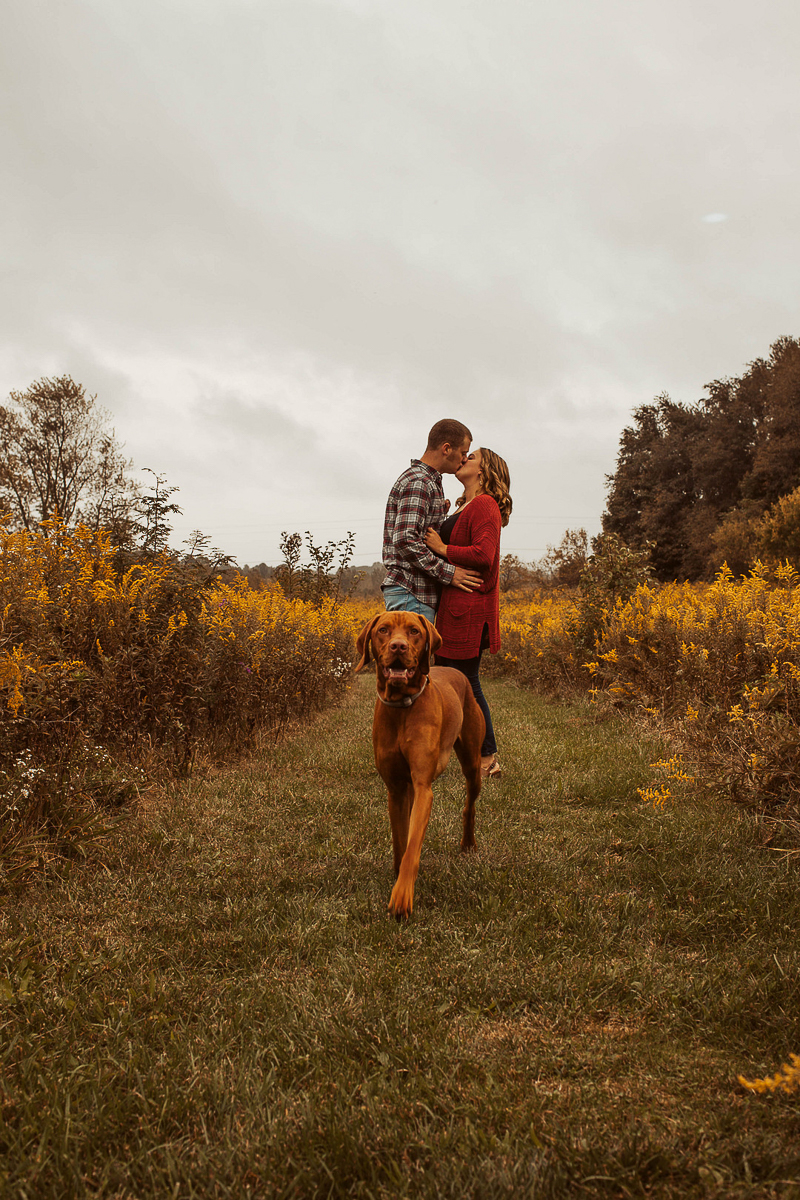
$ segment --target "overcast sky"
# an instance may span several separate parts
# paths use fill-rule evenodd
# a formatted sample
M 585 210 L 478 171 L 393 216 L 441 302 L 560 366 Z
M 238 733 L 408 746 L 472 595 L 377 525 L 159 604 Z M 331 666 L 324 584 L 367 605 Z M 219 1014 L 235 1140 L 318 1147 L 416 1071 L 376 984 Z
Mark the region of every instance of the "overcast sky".
M 510 463 L 514 512 L 502 548 L 532 561 L 570 527 L 597 532 L 620 435 L 634 407 L 666 390 L 676 401 L 695 402 L 711 379 L 737 374 L 782 334 L 800 335 L 800 84 L 800 5 L 790 0 L 306 0 L 5 0 L 0 47 L 3 281 L 0 332 L 0 400 L 41 376 L 70 373 L 105 405 L 128 455 L 180 488 L 174 545 L 198 527 L 242 563 L 277 562 L 280 530 L 312 530 L 319 542 L 356 532 L 356 562 L 378 560 L 385 495 L 437 419 L 455 416 Z

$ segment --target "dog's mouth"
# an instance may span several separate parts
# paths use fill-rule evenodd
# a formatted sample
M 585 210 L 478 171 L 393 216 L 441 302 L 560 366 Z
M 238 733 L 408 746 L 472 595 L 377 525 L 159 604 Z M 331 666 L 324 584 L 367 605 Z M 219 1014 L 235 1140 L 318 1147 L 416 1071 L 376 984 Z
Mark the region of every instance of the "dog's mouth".
M 395 660 L 392 664 L 383 666 L 382 671 L 387 684 L 403 685 L 409 683 L 413 677 L 415 672 L 414 668 L 407 667 L 398 660 Z

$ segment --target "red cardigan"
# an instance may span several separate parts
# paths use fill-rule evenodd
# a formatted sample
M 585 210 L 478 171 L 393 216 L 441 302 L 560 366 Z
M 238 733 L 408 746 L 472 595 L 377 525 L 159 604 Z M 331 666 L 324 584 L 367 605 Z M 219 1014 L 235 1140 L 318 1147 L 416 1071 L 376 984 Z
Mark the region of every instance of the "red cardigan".
M 499 557 L 501 518 L 499 507 L 493 497 L 481 493 L 473 499 L 455 523 L 447 552 L 447 560 L 457 566 L 478 571 L 484 578 L 479 590 L 468 592 L 449 586 L 443 588 L 435 624 L 443 640 L 437 653 L 448 658 L 463 659 L 476 657 L 480 651 L 484 626 L 488 625 L 490 653 L 497 653 L 500 648 L 499 613 Z

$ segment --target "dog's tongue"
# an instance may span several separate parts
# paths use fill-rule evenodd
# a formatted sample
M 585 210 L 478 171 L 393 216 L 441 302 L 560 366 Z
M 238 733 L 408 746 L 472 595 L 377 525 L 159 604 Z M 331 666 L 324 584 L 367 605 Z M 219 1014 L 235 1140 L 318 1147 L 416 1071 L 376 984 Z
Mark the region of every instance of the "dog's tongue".
M 405 683 L 409 680 L 410 673 L 406 668 L 390 668 L 385 669 L 385 674 L 387 682 Z

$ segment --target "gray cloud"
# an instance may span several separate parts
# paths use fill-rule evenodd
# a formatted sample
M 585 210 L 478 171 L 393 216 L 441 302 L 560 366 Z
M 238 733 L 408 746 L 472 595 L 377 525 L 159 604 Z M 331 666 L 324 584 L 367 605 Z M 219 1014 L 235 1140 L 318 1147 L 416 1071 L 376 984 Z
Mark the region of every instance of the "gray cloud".
M 785 0 L 757 12 L 748 4 L 611 0 L 488 4 L 483 0 L 268 0 L 144 0 L 134 7 L 98 0 L 14 0 L 0 52 L 5 112 L 0 150 L 8 182 L 0 196 L 5 278 L 0 383 L 18 389 L 39 375 L 69 370 L 104 402 L 136 463 L 162 471 L 180 488 L 187 529 L 200 525 L 242 559 L 275 558 L 279 528 L 308 526 L 335 536 L 358 523 L 360 557 L 377 558 L 384 493 L 440 415 L 458 415 L 510 462 L 516 495 L 506 546 L 532 556 L 572 524 L 598 528 L 605 479 L 631 408 L 663 390 L 692 401 L 714 377 L 737 372 L 781 334 L 797 332 L 798 97 L 794 57 L 800 12 Z

